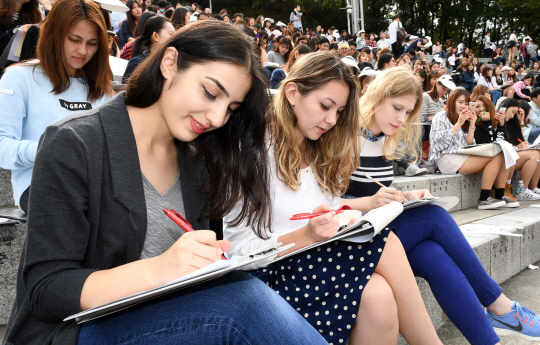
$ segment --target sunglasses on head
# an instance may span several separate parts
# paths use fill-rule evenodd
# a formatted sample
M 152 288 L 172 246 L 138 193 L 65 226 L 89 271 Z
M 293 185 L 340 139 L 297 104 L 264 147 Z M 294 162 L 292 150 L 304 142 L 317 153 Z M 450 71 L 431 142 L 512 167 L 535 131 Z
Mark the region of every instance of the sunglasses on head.
M 108 37 L 111 38 L 115 37 L 116 35 L 115 33 L 109 30 L 107 32 Z

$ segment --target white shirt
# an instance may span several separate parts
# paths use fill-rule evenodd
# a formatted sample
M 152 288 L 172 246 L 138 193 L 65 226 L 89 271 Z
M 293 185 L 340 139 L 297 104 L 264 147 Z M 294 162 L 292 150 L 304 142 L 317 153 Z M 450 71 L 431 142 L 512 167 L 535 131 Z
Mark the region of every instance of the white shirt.
M 111 18 L 113 29 L 115 33 L 119 31 L 120 29 L 120 22 L 121 22 L 127 19 L 126 12 L 112 12 L 111 17 Z
M 393 21 L 389 26 L 388 31 L 390 35 L 389 41 L 391 45 L 392 44 L 397 41 L 397 31 L 400 21 Z
M 320 187 L 311 167 L 300 170 L 299 179 L 301 184 L 295 192 L 278 179 L 274 156 L 270 151 L 269 155 L 270 167 L 270 183 L 272 210 L 272 234 L 267 230 L 268 239 L 264 240 L 258 237 L 251 227 L 246 226 L 245 221 L 236 227 L 231 227 L 226 223 L 232 221 L 239 213 L 242 206 L 240 202 L 223 220 L 223 229 L 224 239 L 231 241 L 232 249 L 227 252 L 227 257 L 247 255 L 260 248 L 277 243 L 277 238 L 307 225 L 309 220 L 288 220 L 293 215 L 299 213 L 310 213 L 317 207 L 324 203 L 335 209 L 339 208 L 340 198 L 325 195 Z M 268 266 L 273 257 L 242 267 L 244 271 Z
M 382 40 L 382 39 L 378 41 L 377 44 L 378 49 L 390 48 L 391 45 L 389 40 L 388 39 Z
M 488 87 L 489 89 L 493 89 L 493 84 L 492 86 L 491 81 L 487 81 L 483 76 L 480 76 L 478 80 L 477 85 L 484 85 Z

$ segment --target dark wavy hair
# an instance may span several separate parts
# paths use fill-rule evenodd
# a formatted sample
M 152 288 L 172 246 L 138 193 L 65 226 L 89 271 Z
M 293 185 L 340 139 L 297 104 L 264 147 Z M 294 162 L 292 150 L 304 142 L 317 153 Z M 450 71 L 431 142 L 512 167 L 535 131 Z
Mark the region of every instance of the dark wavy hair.
M 218 219 L 230 212 L 240 200 L 243 204 L 241 212 L 230 224 L 237 227 L 244 219 L 257 235 L 262 238 L 267 238 L 265 228 L 271 228 L 271 206 L 269 184 L 269 163 L 265 142 L 266 112 L 268 107 L 267 82 L 261 66 L 255 41 L 242 32 L 241 28 L 218 21 L 200 21 L 186 26 L 150 55 L 133 74 L 130 79 L 125 96 L 126 105 L 142 108 L 146 108 L 157 102 L 161 96 L 165 81 L 160 69 L 160 65 L 166 50 L 171 46 L 178 51 L 177 65 L 179 72 L 188 70 L 192 65 L 219 62 L 240 66 L 251 75 L 251 86 L 241 106 L 236 109 L 223 127 L 202 134 L 190 143 L 180 144 L 183 148 L 195 151 L 205 164 L 208 172 L 208 177 L 200 191 L 212 203 L 206 215 L 211 219 Z

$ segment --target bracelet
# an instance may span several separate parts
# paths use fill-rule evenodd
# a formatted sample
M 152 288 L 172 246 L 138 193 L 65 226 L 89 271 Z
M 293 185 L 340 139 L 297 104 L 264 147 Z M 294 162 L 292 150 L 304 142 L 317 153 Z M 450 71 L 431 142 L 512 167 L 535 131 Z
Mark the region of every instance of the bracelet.
M 473 132 L 475 131 L 475 128 L 473 128 L 469 127 L 469 130 Z

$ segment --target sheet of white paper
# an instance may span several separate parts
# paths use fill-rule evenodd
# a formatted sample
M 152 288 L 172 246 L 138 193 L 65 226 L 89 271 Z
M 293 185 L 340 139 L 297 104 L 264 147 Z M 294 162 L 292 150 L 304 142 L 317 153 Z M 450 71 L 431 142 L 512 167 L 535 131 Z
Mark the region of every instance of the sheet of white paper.
M 528 268 L 532 270 L 539 269 L 539 267 L 531 264 L 530 265 L 529 263 Z
M 111 56 L 109 56 L 109 62 L 111 70 L 113 74 L 113 80 L 121 82 L 122 78 L 127 67 L 129 61 L 119 58 Z
M 528 206 L 531 207 L 540 208 L 540 204 L 533 204 L 531 205 Z
M 503 140 L 503 141 L 496 142 L 501 146 L 502 150 L 505 160 L 505 164 L 507 169 L 515 165 L 517 160 L 519 159 L 519 156 L 512 145 L 506 141 Z
M 483 237 L 486 235 L 497 235 L 518 237 L 522 237 L 521 234 L 505 231 L 502 229 L 523 229 L 522 227 L 508 226 L 499 226 L 483 224 L 467 224 L 459 226 L 463 233 L 467 237 Z
M 540 144 L 540 136 L 538 136 L 535 140 L 531 145 L 531 146 L 538 145 Z
M 25 33 L 24 31 L 17 29 L 15 29 L 15 36 L 12 43 L 11 48 L 8 55 L 8 60 L 12 61 L 19 62 L 19 58 L 15 55 L 19 41 L 19 40 L 24 39 Z

